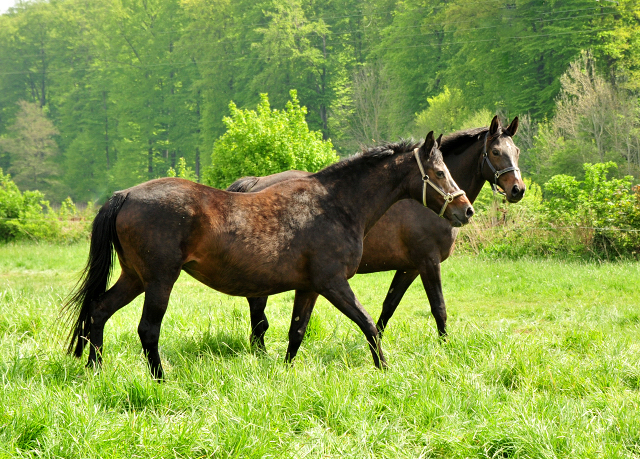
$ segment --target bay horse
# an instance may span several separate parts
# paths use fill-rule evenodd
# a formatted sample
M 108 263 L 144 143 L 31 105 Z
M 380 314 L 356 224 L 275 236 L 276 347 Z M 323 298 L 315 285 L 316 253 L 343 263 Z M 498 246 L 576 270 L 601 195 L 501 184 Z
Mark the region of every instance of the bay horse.
M 363 253 L 357 273 L 368 273 L 397 270 L 383 304 L 381 315 L 376 325 L 381 335 L 406 291 L 419 274 L 422 280 L 440 336 L 446 336 L 447 311 L 442 289 L 440 264 L 448 258 L 453 250 L 458 230 L 436 214 L 411 200 L 402 200 L 393 205 L 368 233 L 364 240 Z M 454 179 L 464 191 L 472 204 L 487 180 L 497 192 L 499 186 L 509 202 L 515 203 L 522 199 L 526 188 L 518 169 L 519 150 L 512 140 L 518 129 L 519 121 L 516 116 L 507 128 L 503 128 L 499 119 L 496 115 L 488 128 L 479 128 L 460 131 L 443 137 L 439 148 Z M 264 337 L 269 325 L 265 312 L 267 297 L 248 298 L 251 317 L 251 342 L 259 348 L 265 349 Z M 238 180 L 227 189 L 237 191 L 257 191 L 284 180 L 306 176 L 309 172 L 297 171 L 288 171 L 264 177 L 246 177 Z M 314 306 L 310 306 L 307 310 L 310 314 Z
M 144 292 L 145 298 L 138 333 L 152 376 L 160 380 L 164 376 L 158 348 L 161 325 L 173 286 L 183 270 L 207 286 L 229 295 L 258 297 L 296 289 L 292 323 L 297 325 L 311 300 L 321 294 L 360 327 L 368 342 L 376 367 L 386 366 L 375 323 L 356 298 L 347 280 L 355 274 L 362 254 L 362 242 L 366 233 L 394 202 L 406 198 L 412 198 L 441 213 L 456 226 L 466 223 L 474 213 L 471 204 L 451 178 L 431 131 L 422 145 L 405 142 L 374 147 L 360 155 L 332 165 L 313 175 L 279 183 L 263 191 L 245 194 L 219 190 L 179 178 L 156 179 L 113 194 L 94 219 L 88 260 L 82 277 L 64 307 L 73 320 L 68 351 L 81 358 L 85 345 L 89 345 L 88 367 L 102 362 L 104 324 L 118 310 Z M 121 267 L 121 275 L 114 285 L 107 290 L 113 259 L 113 246 Z M 290 362 L 300 345 L 293 339 L 285 356 Z

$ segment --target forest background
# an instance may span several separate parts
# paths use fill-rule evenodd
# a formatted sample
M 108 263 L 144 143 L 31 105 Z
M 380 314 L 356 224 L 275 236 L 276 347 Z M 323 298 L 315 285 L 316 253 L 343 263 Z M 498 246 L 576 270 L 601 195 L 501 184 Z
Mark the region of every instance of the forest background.
M 414 135 L 487 125 L 495 112 L 505 119 L 521 116 L 521 127 L 515 140 L 521 149 L 520 165 L 524 175 L 540 185 L 559 173 L 581 180 L 585 163 L 614 162 L 604 171 L 611 176 L 630 176 L 627 189 L 640 175 L 640 6 L 636 1 L 554 0 L 481 0 L 477 1 L 389 0 L 266 0 L 54 0 L 21 2 L 0 17 L 0 167 L 23 191 L 39 189 L 50 202 L 59 203 L 68 197 L 77 202 L 102 201 L 113 191 L 168 174 L 181 167 L 199 181 L 206 177 L 214 147 L 226 129 L 223 118 L 242 109 L 264 105 L 266 92 L 272 107 L 283 109 L 294 88 L 311 130 L 319 132 L 342 157 L 354 153 L 362 145 Z

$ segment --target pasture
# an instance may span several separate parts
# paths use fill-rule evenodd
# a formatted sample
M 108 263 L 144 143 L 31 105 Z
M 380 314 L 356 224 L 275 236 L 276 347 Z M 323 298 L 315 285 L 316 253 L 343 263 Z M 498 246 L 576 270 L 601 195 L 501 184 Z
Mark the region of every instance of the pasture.
M 86 259 L 88 243 L 68 246 L 23 244 L 0 245 L 0 457 L 128 458 L 135 457 L 266 457 L 619 458 L 640 457 L 640 264 L 632 262 L 600 263 L 533 259 L 505 260 L 455 256 L 443 264 L 443 285 L 449 313 L 449 340 L 440 342 L 421 283 L 414 282 L 388 327 L 382 343 L 390 366 L 387 371 L 375 370 L 362 332 L 321 298 L 293 367 L 283 365 L 293 292 L 271 297 L 267 312 L 271 325 L 266 337 L 267 355 L 254 353 L 249 346 L 249 317 L 246 299 L 217 294 L 183 273 L 173 291 L 161 333 L 160 347 L 167 380 L 162 385 L 151 380 L 136 331 L 142 304 L 142 296 L 115 315 L 106 325 L 104 364 L 100 372 L 84 369 L 87 353 L 80 361 L 64 354 L 66 332 L 57 321 L 62 298 L 69 293 Z M 359 298 L 376 320 L 393 273 L 358 275 L 350 282 Z

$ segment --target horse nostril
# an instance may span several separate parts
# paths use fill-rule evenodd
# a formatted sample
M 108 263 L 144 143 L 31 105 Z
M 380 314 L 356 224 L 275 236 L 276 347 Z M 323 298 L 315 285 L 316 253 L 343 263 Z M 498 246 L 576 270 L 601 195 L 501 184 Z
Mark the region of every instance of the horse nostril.
M 470 219 L 474 214 L 474 210 L 472 206 L 469 206 L 466 211 L 466 217 Z
M 524 193 L 524 188 L 522 189 L 516 184 L 515 184 L 512 189 L 512 196 L 517 197 L 519 197 L 523 195 Z

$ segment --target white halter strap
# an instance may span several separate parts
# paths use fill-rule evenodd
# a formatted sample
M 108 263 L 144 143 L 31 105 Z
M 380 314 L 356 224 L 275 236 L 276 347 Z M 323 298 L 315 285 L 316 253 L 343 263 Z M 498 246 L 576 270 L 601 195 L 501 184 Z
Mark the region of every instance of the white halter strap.
M 415 157 L 422 176 L 423 184 L 423 204 L 426 208 L 427 206 L 426 198 L 427 194 L 427 183 L 437 192 L 444 198 L 444 203 L 439 214 L 439 217 L 443 217 L 445 211 L 448 204 L 458 197 L 466 194 L 463 190 L 459 189 L 453 193 L 446 193 L 429 178 L 425 171 L 420 159 L 419 152 L 419 148 L 415 148 L 413 152 Z

